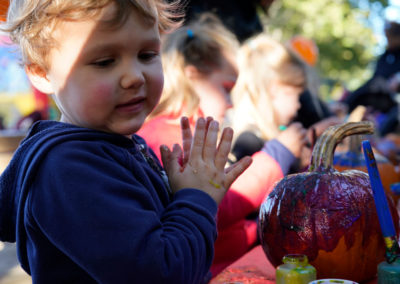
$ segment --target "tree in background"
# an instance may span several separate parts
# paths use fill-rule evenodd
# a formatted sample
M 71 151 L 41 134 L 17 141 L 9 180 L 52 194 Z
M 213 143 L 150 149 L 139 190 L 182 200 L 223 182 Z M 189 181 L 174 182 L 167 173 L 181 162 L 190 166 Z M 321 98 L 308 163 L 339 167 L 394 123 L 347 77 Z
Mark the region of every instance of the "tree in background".
M 384 8 L 388 6 L 388 0 L 304 0 L 300 1 L 294 0 L 275 0 L 269 9 L 268 16 L 262 18 L 267 32 L 283 41 L 287 41 L 295 35 L 300 35 L 314 40 L 319 50 L 319 59 L 317 65 L 322 81 L 320 93 L 324 100 L 337 99 L 343 91 L 343 87 L 349 90 L 355 89 L 369 78 L 373 70 L 373 65 L 380 52 L 377 48 L 378 42 L 372 29 L 373 21 L 383 19 Z

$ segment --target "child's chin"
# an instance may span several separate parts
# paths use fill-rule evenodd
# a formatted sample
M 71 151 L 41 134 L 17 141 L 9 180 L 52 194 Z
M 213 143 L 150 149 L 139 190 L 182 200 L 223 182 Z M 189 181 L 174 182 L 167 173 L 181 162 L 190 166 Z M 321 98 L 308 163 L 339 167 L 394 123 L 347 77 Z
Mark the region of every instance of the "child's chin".
M 129 136 L 137 132 L 141 128 L 142 124 L 138 124 L 136 125 L 132 125 L 115 129 L 115 133 L 120 134 L 125 136 Z

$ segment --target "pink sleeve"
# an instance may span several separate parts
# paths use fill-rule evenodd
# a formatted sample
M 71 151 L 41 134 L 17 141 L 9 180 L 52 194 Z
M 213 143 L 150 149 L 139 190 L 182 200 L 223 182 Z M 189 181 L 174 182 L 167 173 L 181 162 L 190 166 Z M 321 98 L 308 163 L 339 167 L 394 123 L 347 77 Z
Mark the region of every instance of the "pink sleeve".
M 283 178 L 283 173 L 278 163 L 270 156 L 266 153 L 261 151 L 256 153 L 252 156 L 253 161 L 249 168 L 234 182 L 222 201 L 219 206 L 218 217 L 218 228 L 220 229 L 230 225 L 258 210 L 265 197 L 272 191 L 274 184 L 282 178 Z

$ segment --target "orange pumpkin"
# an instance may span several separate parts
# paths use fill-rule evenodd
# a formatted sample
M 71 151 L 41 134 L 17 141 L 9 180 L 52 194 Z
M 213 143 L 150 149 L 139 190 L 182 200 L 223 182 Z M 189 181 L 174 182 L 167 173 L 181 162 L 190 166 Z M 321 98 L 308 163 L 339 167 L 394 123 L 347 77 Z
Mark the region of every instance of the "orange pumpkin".
M 357 135 L 350 137 L 349 150 L 345 151 L 337 152 L 334 154 L 333 165 L 335 169 L 341 172 L 351 169 L 356 169 L 368 173 L 365 160 L 363 154 L 361 150 L 361 136 Z M 396 167 L 384 156 L 380 154 L 376 151 L 374 151 L 375 158 L 377 163 L 378 169 L 381 175 L 382 184 L 384 188 L 387 195 L 391 197 L 397 205 L 400 196 L 394 193 L 391 189 L 391 185 L 400 182 L 400 175 Z
M 307 172 L 289 175 L 280 180 L 264 201 L 261 207 L 259 217 L 259 235 L 264 252 L 271 263 L 275 266 L 279 265 L 283 256 L 289 254 L 305 254 L 316 269 L 318 278 L 339 278 L 362 282 L 375 277 L 377 270 L 377 265 L 385 258 L 385 245 L 376 211 L 374 199 L 367 173 L 357 170 L 348 170 L 341 172 L 334 169 L 332 165 L 334 151 L 336 146 L 344 137 L 355 134 L 373 134 L 373 124 L 369 122 L 354 122 L 335 126 L 329 128 L 319 137 L 313 150 L 311 163 Z M 392 202 L 389 203 L 397 232 L 399 216 Z

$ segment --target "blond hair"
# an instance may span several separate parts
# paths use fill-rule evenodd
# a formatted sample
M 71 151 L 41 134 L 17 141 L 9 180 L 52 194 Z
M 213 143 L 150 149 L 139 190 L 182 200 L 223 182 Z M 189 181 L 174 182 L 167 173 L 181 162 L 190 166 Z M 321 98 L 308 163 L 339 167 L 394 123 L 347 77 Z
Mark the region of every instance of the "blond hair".
M 112 3 L 116 4 L 116 13 L 114 17 L 110 22 L 111 25 L 118 25 L 124 23 L 132 9 L 136 9 L 145 19 L 151 23 L 158 23 L 159 29 L 161 33 L 165 32 L 180 25 L 183 14 L 178 0 L 168 4 L 162 0 L 11 0 L 9 8 L 6 22 L 0 26 L 0 30 L 8 33 L 12 41 L 18 45 L 21 51 L 23 64 L 27 65 L 32 64 L 36 64 L 45 69 L 48 67 L 48 50 L 56 46 L 52 34 L 58 23 L 62 21 L 73 21 L 85 19 L 96 16 L 102 8 Z
M 223 26 L 222 22 L 215 16 L 209 13 L 201 14 L 199 19 L 171 33 L 164 36 L 162 44 L 162 59 L 165 78 L 164 90 L 159 104 L 149 117 L 150 119 L 160 115 L 167 115 L 173 118 L 179 118 L 182 114 L 192 118 L 198 114 L 200 100 L 193 88 L 189 78 L 185 74 L 185 67 L 191 65 L 195 67 L 203 74 L 208 74 L 222 66 L 225 54 L 232 53 L 235 55 L 239 44 L 235 36 Z
M 269 140 L 275 137 L 278 133 L 278 128 L 276 114 L 271 101 L 272 95 L 269 91 L 269 86 L 274 79 L 284 84 L 304 88 L 306 85 L 306 75 L 305 64 L 296 55 L 292 53 L 284 45 L 264 34 L 261 34 L 252 38 L 243 44 L 239 52 L 239 57 L 238 61 L 239 69 L 239 76 L 236 84 L 232 91 L 232 97 L 234 108 L 231 120 L 231 124 L 237 135 L 246 130 L 253 131 L 262 139 Z M 262 106 L 259 102 L 263 95 L 267 103 Z

